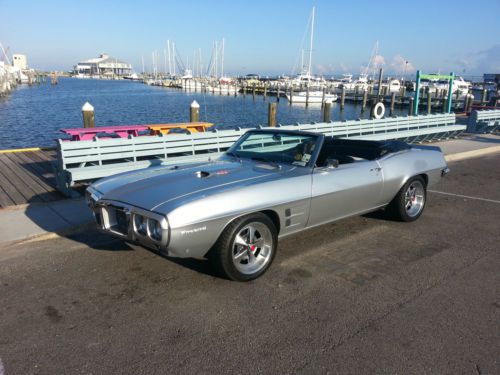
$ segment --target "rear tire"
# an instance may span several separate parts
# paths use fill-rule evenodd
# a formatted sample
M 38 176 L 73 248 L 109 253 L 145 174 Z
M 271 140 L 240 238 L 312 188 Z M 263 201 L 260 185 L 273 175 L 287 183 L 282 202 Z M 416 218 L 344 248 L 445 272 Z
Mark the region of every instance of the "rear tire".
M 425 207 L 426 199 L 426 184 L 424 180 L 421 176 L 417 176 L 411 178 L 406 182 L 386 208 L 386 212 L 393 218 L 399 221 L 410 222 L 417 220 L 421 215 Z
M 229 279 L 237 281 L 249 281 L 257 278 L 264 274 L 270 266 L 275 256 L 277 248 L 277 230 L 274 224 L 270 218 L 264 214 L 260 213 L 255 213 L 237 219 L 230 223 L 224 230 L 210 252 L 209 258 L 216 270 L 223 276 Z

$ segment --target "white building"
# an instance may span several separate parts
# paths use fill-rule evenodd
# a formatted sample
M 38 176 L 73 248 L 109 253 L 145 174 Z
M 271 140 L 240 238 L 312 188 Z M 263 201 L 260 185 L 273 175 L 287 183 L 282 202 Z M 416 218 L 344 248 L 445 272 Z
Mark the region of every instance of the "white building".
M 13 54 L 13 58 L 12 62 L 13 66 L 18 68 L 22 70 L 26 70 L 28 68 L 27 59 L 26 55 L 20 54 Z
M 99 57 L 79 62 L 74 68 L 74 72 L 77 77 L 86 78 L 108 78 L 126 76 L 130 75 L 132 68 L 131 64 L 105 54 L 101 54 Z

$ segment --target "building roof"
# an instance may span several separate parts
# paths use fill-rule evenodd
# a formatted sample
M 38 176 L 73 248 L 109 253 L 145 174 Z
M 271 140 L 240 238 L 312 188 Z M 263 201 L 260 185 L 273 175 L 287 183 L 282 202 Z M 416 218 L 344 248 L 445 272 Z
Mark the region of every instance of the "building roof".
M 90 64 L 123 64 L 130 65 L 130 64 L 124 61 L 110 56 L 106 54 L 102 54 L 97 58 L 93 58 L 86 60 L 81 61 L 77 64 L 81 65 Z

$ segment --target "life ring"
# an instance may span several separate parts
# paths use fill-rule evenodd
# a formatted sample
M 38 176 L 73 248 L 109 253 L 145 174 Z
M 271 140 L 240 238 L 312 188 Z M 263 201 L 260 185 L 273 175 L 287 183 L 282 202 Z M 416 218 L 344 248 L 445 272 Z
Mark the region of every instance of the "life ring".
M 384 116 L 385 112 L 385 107 L 383 103 L 381 102 L 377 102 L 379 103 L 374 104 L 371 109 L 371 117 L 375 119 L 380 119 Z

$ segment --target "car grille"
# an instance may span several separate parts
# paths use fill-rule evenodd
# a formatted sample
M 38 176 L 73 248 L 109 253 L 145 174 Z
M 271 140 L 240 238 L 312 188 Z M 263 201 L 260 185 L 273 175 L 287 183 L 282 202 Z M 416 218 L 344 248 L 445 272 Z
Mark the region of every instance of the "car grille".
M 128 234 L 129 222 L 129 217 L 126 211 L 122 208 L 109 205 L 102 208 L 106 211 L 106 215 L 103 215 L 104 222 L 104 226 L 108 228 L 112 231 L 126 236 Z
M 123 234 L 127 234 L 128 232 L 128 222 L 126 213 L 122 210 L 115 210 L 116 220 L 116 224 L 113 229 Z

